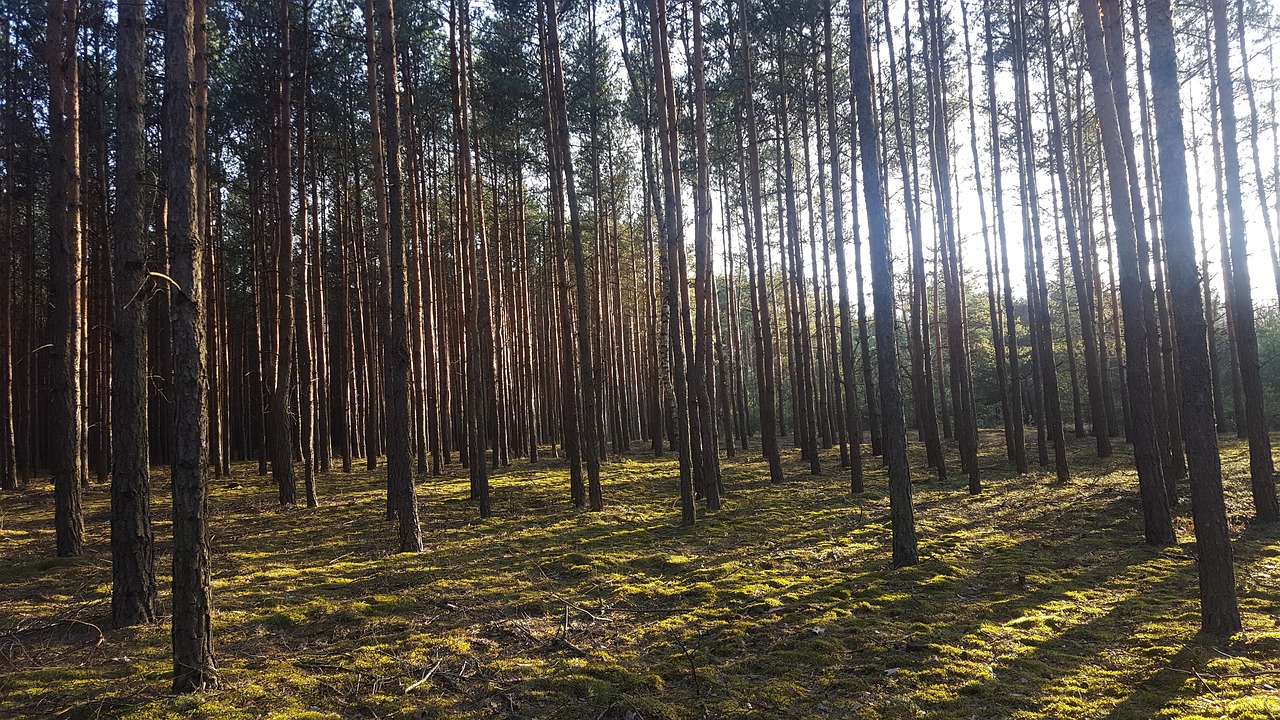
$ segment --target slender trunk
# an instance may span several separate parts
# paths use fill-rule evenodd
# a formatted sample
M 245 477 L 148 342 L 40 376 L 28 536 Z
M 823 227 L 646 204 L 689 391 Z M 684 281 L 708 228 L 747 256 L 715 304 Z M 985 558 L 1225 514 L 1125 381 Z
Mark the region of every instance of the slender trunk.
M 117 206 L 113 261 L 115 314 L 113 335 L 112 438 L 113 447 L 111 526 L 112 575 L 112 619 L 117 627 L 155 622 L 157 591 L 154 567 L 154 537 L 150 520 L 149 445 L 147 406 L 147 311 L 140 295 L 148 279 L 146 261 L 148 247 L 145 214 L 151 195 L 146 191 L 145 118 L 145 5 L 138 3 L 121 5 L 117 30 Z
M 695 393 L 699 416 L 700 443 L 702 475 L 700 485 L 709 510 L 718 510 L 720 506 L 720 471 L 714 415 L 714 366 L 712 358 L 713 344 L 714 294 L 711 237 L 710 166 L 707 131 L 707 95 L 705 83 L 702 0 L 691 0 L 693 35 L 693 53 L 691 68 L 694 81 L 694 129 L 696 174 L 693 186 L 695 247 L 695 311 L 697 320 L 693 363 L 690 368 L 691 390 Z
M 273 478 L 277 486 L 280 505 L 293 505 L 296 501 L 296 477 L 293 465 L 293 419 L 290 409 L 293 368 L 294 327 L 293 322 L 293 251 L 291 145 L 292 109 L 291 103 L 292 71 L 290 40 L 290 0 L 280 0 L 279 32 L 280 36 L 280 58 L 277 105 L 277 133 L 274 147 L 276 206 L 276 232 L 274 237 L 275 275 L 275 325 L 268 330 L 274 333 L 274 377 L 271 382 L 268 404 L 268 446 Z
M 878 146 L 878 130 L 874 117 L 873 101 L 874 93 L 867 50 L 866 7 L 865 0 L 850 0 L 851 72 L 858 121 L 864 197 L 867 206 L 871 264 L 874 292 L 880 398 L 883 412 L 885 458 L 888 465 L 893 564 L 898 567 L 915 564 L 918 560 L 910 475 L 906 449 L 906 437 L 897 372 L 898 365 L 893 290 L 892 257 L 890 251 Z
M 1152 392 L 1146 359 L 1147 333 L 1134 215 L 1130 204 L 1129 181 L 1105 48 L 1099 6 L 1096 0 L 1083 0 L 1081 8 L 1084 19 L 1088 61 L 1110 189 L 1111 213 L 1115 221 L 1117 253 L 1119 257 L 1122 301 L 1124 305 L 1124 335 L 1128 361 L 1125 365 L 1134 427 L 1135 460 L 1143 509 L 1146 542 L 1154 546 L 1165 546 L 1175 541 L 1157 443 Z
M 382 301 L 390 310 L 389 324 L 385 319 L 383 325 L 390 333 L 384 337 L 384 394 L 386 406 L 387 477 L 388 507 L 398 519 L 398 544 L 400 552 L 422 552 L 422 542 L 411 456 L 409 396 L 410 357 L 408 344 L 405 221 L 401 158 L 400 103 L 397 76 L 396 33 L 393 0 L 369 0 L 375 4 L 379 32 L 378 53 L 384 111 L 380 117 L 385 145 L 385 173 L 388 216 L 388 229 L 379 233 L 388 239 L 390 284 L 381 291 Z M 375 109 L 372 118 L 378 122 L 379 116 Z
M 824 17 L 824 66 L 829 159 L 831 170 L 834 236 L 839 298 L 839 372 L 840 386 L 844 396 L 844 414 L 850 440 L 850 493 L 861 493 L 864 489 L 861 442 L 862 434 L 857 404 L 852 323 L 844 233 L 843 193 L 836 111 L 832 32 L 832 1 L 828 0 Z
M 1212 10 L 1216 67 L 1215 88 L 1222 116 L 1222 138 L 1227 208 L 1230 227 L 1228 242 L 1231 264 L 1232 302 L 1236 323 L 1236 341 L 1250 454 L 1251 487 L 1256 516 L 1261 522 L 1273 522 L 1280 519 L 1280 510 L 1275 489 L 1270 440 L 1265 412 L 1246 237 L 1233 85 L 1229 61 L 1228 19 L 1225 0 L 1213 0 Z M 1229 624 L 1223 626 L 1224 633 L 1233 631 Z
M 81 226 L 79 77 L 77 48 L 79 0 L 51 0 L 49 5 L 47 47 L 50 86 L 49 91 L 50 174 L 49 283 L 49 321 L 52 332 L 50 391 L 50 463 L 54 483 L 56 546 L 58 556 L 78 556 L 83 552 L 84 530 L 81 507 L 82 423 L 80 400 L 82 317 L 80 283 L 83 261 Z
M 1017 335 L 1017 320 L 1010 279 L 1007 226 L 1005 219 L 1000 125 L 996 91 L 995 67 L 995 42 L 990 13 L 984 13 L 984 33 L 986 41 L 985 65 L 992 143 L 991 147 L 995 214 L 1000 253 L 999 263 L 1003 290 L 1004 311 L 1007 327 L 1009 392 L 1008 397 L 1010 423 L 1006 428 L 1006 449 L 1008 458 L 1020 475 L 1028 471 L 1025 443 L 1020 363 Z
M 1048 88 L 1050 127 L 1050 151 L 1053 157 L 1062 199 L 1062 211 L 1066 232 L 1066 243 L 1070 256 L 1076 296 L 1085 366 L 1086 382 L 1092 432 L 1095 438 L 1096 453 L 1100 457 L 1109 457 L 1112 452 L 1101 385 L 1101 376 L 1096 349 L 1098 344 L 1094 322 L 1094 314 L 1089 287 L 1085 281 L 1081 262 L 1080 237 L 1076 222 L 1078 216 L 1072 205 L 1071 185 L 1068 173 L 1056 84 L 1058 78 L 1053 56 L 1052 32 L 1045 31 L 1046 74 L 1048 79 Z M 1066 302 L 1065 273 L 1060 271 L 1064 308 L 1064 320 Z M 1050 26 L 1048 1 L 1044 6 L 1044 19 L 1046 28 Z M 1079 425 L 1080 411 L 1077 391 L 1076 396 L 1076 420 Z M 1061 241 L 1059 251 L 1061 268 Z
M 167 202 L 166 226 L 170 257 L 170 275 L 175 285 L 171 303 L 175 456 L 172 468 L 173 562 L 172 602 L 173 690 L 180 693 L 215 687 L 219 683 L 212 648 L 209 545 L 207 534 L 208 450 L 208 421 L 206 409 L 206 369 L 203 264 L 204 240 L 198 218 L 196 132 L 199 125 L 193 78 L 195 58 L 195 9 L 191 0 L 166 1 L 164 142 Z
M 1169 0 L 1149 0 L 1147 7 L 1153 97 L 1158 134 L 1163 218 L 1178 347 L 1179 368 L 1181 377 L 1182 423 L 1189 465 L 1200 586 L 1202 630 L 1223 638 L 1240 630 L 1241 624 L 1236 594 L 1232 554 L 1224 504 L 1220 460 L 1212 405 L 1209 353 L 1192 230 L 1174 34 Z
M 749 165 L 751 217 L 755 264 L 755 291 L 753 313 L 756 318 L 755 338 L 762 451 L 769 468 L 771 482 L 778 483 L 784 481 L 777 441 L 777 418 L 775 414 L 775 391 L 773 325 L 767 285 L 768 277 L 766 262 L 759 148 L 759 137 L 753 89 L 751 46 L 746 0 L 739 0 L 739 13 L 742 35 L 741 65 L 744 75 L 744 101 L 746 108 L 747 142 Z
M 649 15 L 655 74 L 655 104 L 659 119 L 659 146 L 662 156 L 664 227 L 667 252 L 667 274 L 665 280 L 666 302 L 671 319 L 669 331 L 670 339 L 672 380 L 675 394 L 675 420 L 679 459 L 679 481 L 683 525 L 691 525 L 695 522 L 694 489 L 697 479 L 693 477 L 697 439 L 690 426 L 691 407 L 688 350 L 685 340 L 692 335 L 683 328 L 689 321 L 687 276 L 684 271 L 684 251 L 679 168 L 676 103 L 670 60 L 666 5 L 658 0 L 649 0 Z

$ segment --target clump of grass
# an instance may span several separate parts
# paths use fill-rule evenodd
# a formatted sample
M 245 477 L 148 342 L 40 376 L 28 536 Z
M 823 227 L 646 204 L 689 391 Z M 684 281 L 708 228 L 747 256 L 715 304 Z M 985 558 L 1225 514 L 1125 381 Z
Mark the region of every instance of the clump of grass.
M 922 562 L 912 568 L 891 569 L 883 472 L 869 464 L 868 492 L 849 497 L 842 472 L 810 478 L 792 457 L 786 485 L 769 485 L 755 461 L 725 461 L 726 507 L 690 528 L 678 527 L 674 462 L 640 455 L 616 458 L 604 468 L 607 511 L 593 515 L 569 508 L 566 472 L 556 462 L 514 465 L 493 475 L 494 519 L 479 521 L 463 475 L 420 480 L 425 553 L 393 555 L 395 529 L 383 519 L 382 478 L 337 473 L 320 476 L 321 508 L 278 510 L 269 483 L 244 466 L 212 489 L 215 636 L 223 687 L 199 695 L 169 696 L 168 630 L 164 625 L 105 631 L 103 644 L 82 623 L 103 626 L 109 614 L 110 574 L 106 522 L 90 522 L 87 558 L 52 559 L 52 496 L 43 487 L 4 497 L 0 547 L 0 717 L 233 718 L 469 717 L 652 718 L 732 717 L 1005 718 L 1273 718 L 1280 714 L 1280 530 L 1248 525 L 1247 454 L 1232 440 L 1224 449 L 1245 633 L 1220 643 L 1199 636 L 1192 527 L 1181 507 L 1178 547 L 1158 551 L 1143 546 L 1130 458 L 1091 458 L 1087 442 L 1072 449 L 1073 482 L 1058 488 L 1049 475 L 1012 476 L 999 453 L 984 454 L 984 493 L 969 498 L 957 477 L 944 483 L 917 473 L 916 495 Z M 159 490 L 155 503 L 161 580 L 167 576 L 167 498 Z M 106 518 L 106 488 L 94 487 L 85 496 L 88 517 Z

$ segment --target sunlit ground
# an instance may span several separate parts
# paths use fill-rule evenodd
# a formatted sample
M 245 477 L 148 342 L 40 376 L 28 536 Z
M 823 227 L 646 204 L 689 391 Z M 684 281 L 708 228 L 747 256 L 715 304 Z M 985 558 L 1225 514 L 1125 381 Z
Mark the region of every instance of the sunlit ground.
M 1158 551 L 1144 547 L 1130 456 L 1097 461 L 1088 440 L 1074 442 L 1071 484 L 1056 487 L 1049 472 L 1016 477 L 1007 470 L 998 435 L 985 436 L 984 493 L 971 499 L 956 467 L 946 483 L 916 471 L 916 511 L 922 562 L 911 569 L 891 569 L 884 472 L 871 460 L 867 493 L 851 497 L 833 450 L 820 477 L 807 477 L 788 446 L 789 481 L 774 487 L 757 461 L 725 460 L 726 509 L 680 529 L 674 460 L 635 453 L 605 464 L 605 512 L 571 510 L 563 465 L 518 463 L 494 475 L 494 519 L 480 521 L 464 476 L 419 479 L 425 553 L 394 556 L 395 527 L 384 518 L 383 478 L 366 473 L 320 477 L 321 508 L 280 510 L 269 482 L 244 464 L 211 492 L 216 649 L 223 687 L 200 695 L 170 695 L 167 621 L 147 628 L 109 630 L 108 490 L 96 485 L 86 494 L 87 558 L 53 559 L 52 492 L 45 483 L 0 499 L 0 716 L 27 718 L 392 718 L 470 717 L 545 718 L 1276 718 L 1280 712 L 1280 527 L 1250 527 L 1246 449 L 1225 437 L 1230 514 L 1245 632 L 1221 644 L 1199 637 L 1193 539 L 1186 502 L 1179 506 L 1179 547 Z M 170 553 L 167 491 L 155 497 L 162 601 Z

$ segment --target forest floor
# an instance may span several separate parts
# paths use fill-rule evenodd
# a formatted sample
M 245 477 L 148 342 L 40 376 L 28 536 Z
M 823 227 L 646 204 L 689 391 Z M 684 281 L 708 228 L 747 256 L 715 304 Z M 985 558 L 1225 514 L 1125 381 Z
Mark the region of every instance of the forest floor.
M 211 490 L 215 648 L 223 686 L 203 694 L 171 695 L 168 624 L 109 630 L 108 489 L 95 485 L 86 493 L 87 557 L 53 558 L 52 492 L 45 483 L 0 498 L 0 717 L 17 718 L 711 718 L 1275 718 L 1280 716 L 1280 527 L 1250 526 L 1246 447 L 1224 437 L 1229 512 L 1245 631 L 1221 643 L 1199 636 L 1193 535 L 1185 499 L 1178 511 L 1179 546 L 1157 551 L 1143 544 L 1130 454 L 1098 461 L 1088 440 L 1073 443 L 1071 483 L 1058 487 L 1047 473 L 1016 477 L 1006 468 L 999 436 L 991 435 L 981 495 L 969 497 L 957 469 L 946 482 L 916 473 L 915 506 L 922 562 L 911 568 L 891 569 L 883 470 L 872 460 L 867 493 L 851 497 L 835 455 L 826 457 L 826 476 L 806 476 L 791 456 L 788 482 L 771 486 L 757 461 L 725 461 L 726 508 L 681 529 L 674 461 L 635 453 L 604 465 L 606 511 L 591 513 L 570 509 L 563 465 L 517 463 L 493 476 L 494 519 L 480 521 L 462 476 L 420 479 L 425 553 L 394 555 L 395 529 L 384 517 L 383 481 L 377 473 L 323 474 L 319 509 L 279 509 L 270 482 L 243 464 Z M 154 498 L 162 602 L 167 604 L 170 542 L 167 490 Z

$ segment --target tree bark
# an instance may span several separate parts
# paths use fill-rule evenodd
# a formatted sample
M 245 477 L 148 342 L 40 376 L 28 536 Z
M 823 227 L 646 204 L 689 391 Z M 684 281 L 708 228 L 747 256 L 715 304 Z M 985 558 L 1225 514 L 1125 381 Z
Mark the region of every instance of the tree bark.
M 864 196 L 867 208 L 874 297 L 879 386 L 884 427 L 885 458 L 888 465 L 893 565 L 897 567 L 916 564 L 918 557 L 912 500 L 910 472 L 906 450 L 906 437 L 897 372 L 898 363 L 892 279 L 892 258 L 889 245 L 878 144 L 878 134 L 873 105 L 874 94 L 867 50 L 866 7 L 865 0 L 850 0 L 851 76 L 858 120 Z
M 386 422 L 388 506 L 398 519 L 399 552 L 422 552 L 422 542 L 414 480 L 412 471 L 411 422 L 409 407 L 409 384 L 410 364 L 407 321 L 407 287 L 404 197 L 401 155 L 400 104 L 398 85 L 395 18 L 393 0 L 374 0 L 379 33 L 378 52 L 384 112 L 381 116 L 382 134 L 385 143 L 386 191 L 388 214 L 388 242 L 390 287 L 382 289 L 382 294 L 390 309 L 389 335 L 384 339 L 384 394 L 386 406 Z M 372 117 L 376 123 L 379 117 L 375 110 Z
M 1196 552 L 1200 586 L 1202 630 L 1223 638 L 1240 630 L 1241 623 L 1236 594 L 1232 552 L 1224 505 L 1219 452 L 1215 424 L 1205 318 L 1191 227 L 1191 215 L 1173 25 L 1169 0 L 1149 0 L 1147 4 L 1148 34 L 1151 53 L 1152 90 L 1159 153 L 1162 200 L 1161 208 L 1177 339 L 1179 368 L 1181 378 L 1182 426 L 1187 453 L 1196 540 Z
M 1120 288 L 1124 310 L 1124 334 L 1127 359 L 1126 370 L 1133 423 L 1134 454 L 1143 509 L 1146 543 L 1155 546 L 1166 546 L 1175 541 L 1156 438 L 1156 423 L 1147 361 L 1147 328 L 1134 217 L 1130 203 L 1129 181 L 1103 37 L 1098 0 L 1082 0 L 1081 8 L 1084 19 L 1088 62 L 1103 146 L 1116 234 L 1116 250 L 1120 266 Z
M 46 43 L 50 84 L 49 107 L 50 161 L 49 296 L 50 302 L 49 319 L 52 335 L 50 389 L 50 464 L 54 480 L 56 547 L 57 556 L 80 556 L 84 540 L 80 480 L 83 468 L 80 381 L 82 337 L 81 277 L 83 258 L 81 227 L 79 74 L 77 49 L 79 0 L 50 0 Z
M 784 480 L 777 440 L 777 418 L 775 412 L 775 390 L 773 326 L 767 285 L 768 277 L 764 244 L 763 198 L 759 152 L 759 134 L 755 109 L 748 8 L 745 0 L 739 0 L 739 12 L 743 43 L 741 60 L 744 77 L 744 103 L 746 107 L 747 144 L 749 164 L 750 194 L 755 275 L 754 314 L 756 318 L 755 337 L 761 440 L 762 452 L 768 465 L 771 482 L 778 483 Z
M 1280 506 L 1277 502 L 1270 440 L 1265 412 L 1246 237 L 1233 84 L 1229 60 L 1228 20 L 1225 0 L 1213 0 L 1212 7 L 1214 38 L 1215 74 L 1214 83 L 1222 118 L 1222 139 L 1227 212 L 1230 223 L 1228 242 L 1230 252 L 1233 310 L 1236 322 L 1236 341 L 1250 454 L 1251 488 L 1257 520 L 1264 522 L 1274 522 L 1280 519 Z
M 824 16 L 824 67 L 829 158 L 831 169 L 834 239 L 836 253 L 839 306 L 839 377 L 844 399 L 843 410 L 850 440 L 850 493 L 861 493 L 864 489 L 861 442 L 862 433 L 857 404 L 857 385 L 855 367 L 852 322 L 844 232 L 843 194 L 836 111 L 832 32 L 833 2 L 827 0 Z
M 113 339 L 112 430 L 113 455 L 111 525 L 112 579 L 112 619 L 117 627 L 153 622 L 156 618 L 156 584 L 154 566 L 154 535 L 150 523 L 149 442 L 147 410 L 147 315 L 144 294 L 148 279 L 146 261 L 148 246 L 145 217 L 151 194 L 146 192 L 145 55 L 146 7 L 141 1 L 121 4 L 117 28 L 117 190 L 116 227 L 113 263 L 115 311 Z
M 279 32 L 280 36 L 280 65 L 278 69 L 277 134 L 274 147 L 276 207 L 276 222 L 274 242 L 275 305 L 274 322 L 273 367 L 275 371 L 270 388 L 268 403 L 268 443 L 272 474 L 278 490 L 278 499 L 281 505 L 296 504 L 296 477 L 293 465 L 293 440 L 294 420 L 290 409 L 292 395 L 294 326 L 293 313 L 293 256 L 291 143 L 292 111 L 292 77 L 290 15 L 290 0 L 280 0 Z
M 166 226 L 170 255 L 170 274 L 175 285 L 171 294 L 172 351 L 175 455 L 172 469 L 173 553 L 173 692 L 193 692 L 217 686 L 218 678 L 213 656 L 210 563 L 207 525 L 208 459 L 208 421 L 206 403 L 205 299 L 202 274 L 205 245 L 199 222 L 197 190 L 197 112 L 194 76 L 195 50 L 195 9 L 191 0 L 166 0 L 164 149 L 166 161 Z

